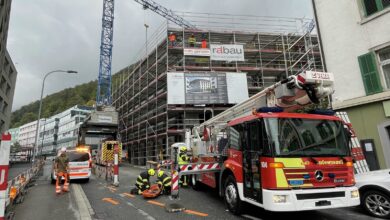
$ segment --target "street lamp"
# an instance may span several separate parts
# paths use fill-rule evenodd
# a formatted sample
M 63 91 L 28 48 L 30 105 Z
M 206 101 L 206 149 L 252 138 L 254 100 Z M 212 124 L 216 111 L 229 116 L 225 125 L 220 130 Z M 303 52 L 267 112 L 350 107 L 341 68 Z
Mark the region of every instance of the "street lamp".
M 66 73 L 73 73 L 77 74 L 79 72 L 72 70 L 66 70 L 68 71 L 62 70 L 55 70 L 50 72 L 49 72 L 45 74 L 42 85 L 40 100 L 39 110 L 38 114 L 38 118 L 37 122 L 35 140 L 35 144 L 33 154 L 33 160 L 35 163 L 35 156 L 38 151 L 37 152 L 38 144 L 38 139 L 40 123 L 41 114 L 42 104 L 42 100 L 44 88 L 46 78 L 51 74 L 54 73 L 61 73 L 59 72 Z

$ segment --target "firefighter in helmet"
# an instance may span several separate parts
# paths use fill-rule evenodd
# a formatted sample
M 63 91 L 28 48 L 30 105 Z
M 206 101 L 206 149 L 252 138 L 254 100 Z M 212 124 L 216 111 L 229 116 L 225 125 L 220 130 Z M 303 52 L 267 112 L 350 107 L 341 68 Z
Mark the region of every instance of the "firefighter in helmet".
M 190 160 L 190 156 L 189 158 L 187 151 L 187 147 L 183 146 L 181 146 L 179 151 L 178 158 L 178 162 L 179 166 L 188 164 Z M 188 184 L 188 179 L 187 175 L 182 175 L 181 177 L 181 181 L 180 181 L 183 186 L 187 186 Z
M 62 191 L 67 192 L 69 189 L 69 163 L 69 159 L 67 155 L 66 154 L 66 148 L 64 147 L 62 147 L 58 154 L 58 155 L 55 159 L 54 167 L 56 175 L 56 192 L 57 194 L 61 193 L 61 182 L 62 176 L 64 179 L 64 185 L 62 189 Z
M 137 178 L 135 185 L 136 186 L 138 190 L 138 194 L 142 194 L 142 192 L 150 188 L 150 177 L 155 175 L 155 170 L 151 168 L 152 169 L 146 170 L 148 171 L 141 172 Z
M 157 178 L 157 183 L 162 191 L 162 193 L 166 195 L 170 194 L 171 190 L 171 177 L 168 175 L 162 170 L 161 169 L 158 173 Z

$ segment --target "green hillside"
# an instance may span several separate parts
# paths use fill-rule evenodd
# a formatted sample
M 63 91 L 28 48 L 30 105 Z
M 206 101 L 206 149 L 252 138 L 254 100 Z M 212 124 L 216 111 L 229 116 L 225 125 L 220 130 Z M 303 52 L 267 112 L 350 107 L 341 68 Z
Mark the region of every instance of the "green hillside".
M 46 96 L 43 100 L 42 114 L 41 118 L 46 118 L 61 112 L 75 105 L 83 105 L 92 106 L 95 104 L 96 96 L 97 84 L 97 80 L 82 84 L 78 85 L 72 88 L 68 88 L 56 93 Z M 14 128 L 33 121 L 37 120 L 38 115 L 39 103 L 39 99 L 27 105 L 22 106 L 21 108 L 11 113 L 11 121 L 10 128 Z M 118 74 L 113 75 L 113 82 L 118 79 Z

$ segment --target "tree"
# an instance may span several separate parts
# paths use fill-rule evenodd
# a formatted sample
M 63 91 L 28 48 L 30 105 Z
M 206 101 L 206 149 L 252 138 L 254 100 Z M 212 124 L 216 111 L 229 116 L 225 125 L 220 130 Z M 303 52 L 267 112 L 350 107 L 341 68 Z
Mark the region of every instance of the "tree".
M 21 150 L 21 146 L 19 142 L 17 140 L 11 147 L 11 152 L 14 153 L 22 151 Z

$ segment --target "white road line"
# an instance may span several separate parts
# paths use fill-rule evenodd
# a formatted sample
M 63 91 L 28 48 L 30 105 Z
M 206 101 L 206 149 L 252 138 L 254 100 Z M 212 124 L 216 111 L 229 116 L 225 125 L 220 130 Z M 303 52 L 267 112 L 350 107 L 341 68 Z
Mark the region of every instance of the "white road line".
M 144 217 L 148 220 L 156 220 L 155 218 L 149 215 L 149 214 L 142 210 L 138 208 L 130 202 L 127 202 L 128 205 L 136 209 L 137 209 L 137 210 L 141 215 L 146 216 Z
M 249 215 L 245 214 L 246 215 L 240 215 L 246 219 L 257 220 L 261 220 L 263 219 L 259 218 Z
M 72 191 L 75 198 L 78 209 L 78 211 L 80 215 L 81 220 L 89 220 L 93 219 L 90 217 L 95 214 L 90 204 L 88 199 L 85 194 L 82 188 L 79 184 L 71 184 Z

